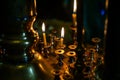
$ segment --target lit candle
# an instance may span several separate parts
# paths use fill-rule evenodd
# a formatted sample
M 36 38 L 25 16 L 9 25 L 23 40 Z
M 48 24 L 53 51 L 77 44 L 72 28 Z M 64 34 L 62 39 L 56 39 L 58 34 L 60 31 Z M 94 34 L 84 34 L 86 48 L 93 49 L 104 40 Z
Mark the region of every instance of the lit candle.
M 64 36 L 64 27 L 62 27 L 61 32 L 60 44 L 60 46 L 63 46 L 63 42 L 64 38 L 63 40 Z
M 43 21 L 42 26 L 43 36 L 44 46 L 47 46 L 46 36 L 45 31 L 45 23 Z
M 76 26 L 77 24 L 77 19 L 76 21 L 77 15 L 76 13 L 77 9 L 77 0 L 74 0 L 73 7 L 73 12 L 72 16 L 73 20 L 73 26 Z

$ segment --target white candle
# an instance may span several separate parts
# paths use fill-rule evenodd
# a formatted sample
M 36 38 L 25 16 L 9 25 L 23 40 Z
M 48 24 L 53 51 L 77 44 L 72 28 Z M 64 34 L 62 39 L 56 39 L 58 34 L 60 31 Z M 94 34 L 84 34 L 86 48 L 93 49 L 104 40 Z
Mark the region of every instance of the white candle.
M 42 26 L 43 36 L 44 46 L 47 46 L 46 36 L 45 31 L 45 23 L 43 21 Z
M 77 9 L 77 0 L 74 0 L 73 7 L 73 13 L 76 13 Z
M 61 32 L 60 44 L 60 46 L 63 46 L 63 42 L 64 38 L 63 40 L 64 36 L 64 27 L 62 27 Z
M 77 19 L 76 21 L 77 15 L 76 13 L 77 9 L 77 0 L 74 0 L 73 7 L 73 12 L 72 16 L 73 20 L 73 26 L 76 26 L 77 24 Z

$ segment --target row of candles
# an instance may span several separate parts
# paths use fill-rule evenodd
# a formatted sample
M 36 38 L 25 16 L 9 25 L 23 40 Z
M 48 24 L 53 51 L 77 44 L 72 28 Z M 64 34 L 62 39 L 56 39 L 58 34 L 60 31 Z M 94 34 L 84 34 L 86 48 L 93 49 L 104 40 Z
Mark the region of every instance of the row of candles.
M 48 46 L 47 45 L 46 35 L 45 30 L 45 23 L 43 21 L 42 26 L 43 37 L 44 47 Z M 63 45 L 64 37 L 64 27 L 62 27 L 61 32 L 60 45 L 61 47 Z
M 75 27 L 75 33 L 77 29 L 77 27 L 76 29 L 77 25 L 77 13 L 76 15 L 77 7 L 77 0 L 74 0 L 73 7 L 73 15 L 72 13 L 73 25 L 71 26 Z M 43 38 L 44 46 L 47 46 L 47 43 L 45 29 L 45 23 L 43 21 L 42 26 Z M 60 46 L 63 46 L 64 36 L 65 30 L 64 32 L 64 27 L 62 27 L 61 32 L 60 42 Z

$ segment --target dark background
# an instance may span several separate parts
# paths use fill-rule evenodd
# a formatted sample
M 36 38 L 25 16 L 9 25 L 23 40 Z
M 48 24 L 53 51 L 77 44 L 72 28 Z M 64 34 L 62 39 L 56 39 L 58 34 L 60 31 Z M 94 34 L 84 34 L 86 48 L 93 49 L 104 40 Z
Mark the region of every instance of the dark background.
M 60 20 L 71 21 L 72 6 L 72 2 L 71 4 L 72 0 L 37 0 L 37 5 L 38 17 L 42 19 L 54 19 L 55 18 Z
M 84 17 L 81 18 L 83 18 L 82 21 L 83 19 L 82 23 L 86 31 L 84 39 L 85 37 L 85 42 L 91 42 L 91 38 L 94 37 L 100 37 L 102 40 L 104 35 L 103 33 L 104 29 L 104 22 L 106 14 L 105 5 L 105 0 L 91 0 L 93 1 L 87 0 L 83 0 L 83 7 L 82 5 L 83 11 L 83 15 L 79 15 Z M 72 16 L 73 4 L 73 0 L 46 0 L 40 1 L 42 0 L 37 0 L 37 11 L 38 15 L 37 15 L 39 19 L 54 19 L 61 20 L 67 22 L 72 22 Z M 81 2 L 79 0 L 76 2 Z M 79 4 L 81 3 L 77 3 Z
M 106 46 L 105 53 L 106 51 L 105 60 L 105 79 L 103 80 L 120 80 L 120 46 L 119 48 L 120 42 L 119 36 L 120 32 L 119 29 L 120 25 L 119 22 L 120 14 L 119 16 L 120 12 L 118 12 L 120 5 L 118 1 L 114 0 L 109 0 L 109 4 L 108 15 L 108 21 L 109 19 L 108 23 L 107 36 L 106 42 Z

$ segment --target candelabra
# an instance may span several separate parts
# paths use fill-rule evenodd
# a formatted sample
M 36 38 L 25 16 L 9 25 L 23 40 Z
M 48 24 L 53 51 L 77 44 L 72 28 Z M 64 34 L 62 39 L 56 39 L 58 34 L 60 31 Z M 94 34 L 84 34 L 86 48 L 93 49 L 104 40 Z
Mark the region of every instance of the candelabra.
M 99 46 L 101 39 L 97 37 L 91 39 L 93 44 L 92 45 L 86 44 L 85 46 L 83 42 L 84 36 L 84 31 L 85 31 L 83 27 L 83 10 L 82 5 L 83 7 L 83 2 L 82 0 L 78 1 L 81 4 L 77 4 L 77 1 L 78 0 L 74 0 L 74 7 L 72 17 L 73 21 L 71 25 L 67 27 L 73 32 L 70 35 L 72 39 L 72 42 L 70 43 L 65 42 L 65 38 L 64 34 L 65 34 L 66 27 L 61 27 L 61 36 L 56 36 L 56 34 L 59 34 L 59 31 L 55 30 L 54 29 L 52 33 L 46 33 L 48 32 L 44 29 L 48 29 L 49 25 L 45 24 L 45 22 L 37 26 L 41 28 L 42 32 L 41 34 L 36 30 L 34 29 L 34 25 L 36 21 L 37 14 L 36 7 L 36 0 L 28 0 L 30 1 L 24 0 L 20 0 L 23 2 L 15 1 L 8 1 L 8 8 L 7 6 L 8 14 L 6 15 L 8 18 L 7 24 L 9 25 L 4 24 L 5 27 L 2 29 L 1 27 L 0 34 L 0 75 L 1 79 L 6 80 L 12 79 L 13 80 L 65 80 L 76 80 L 80 79 L 82 80 L 86 79 L 95 80 L 100 80 L 102 75 L 99 74 L 99 69 L 101 73 L 102 72 L 102 68 L 104 64 L 104 54 L 103 49 Z M 6 73 L 10 74 L 6 78 Z
M 50 33 L 50 35 L 46 35 L 46 40 L 47 38 L 47 42 L 49 38 L 50 41 L 48 41 L 46 46 L 49 46 L 46 48 L 45 49 L 44 44 L 43 40 L 40 40 L 41 46 L 42 47 L 38 47 L 41 49 L 40 53 L 42 56 L 46 55 L 48 56 L 43 58 L 48 61 L 48 66 L 51 66 L 51 75 L 55 77 L 54 78 L 55 80 L 58 79 L 63 80 L 61 79 L 70 80 L 74 80 L 79 78 L 84 79 L 97 79 L 97 80 L 101 79 L 102 75 L 103 74 L 99 74 L 99 72 L 102 73 L 102 67 L 104 64 L 104 52 L 102 52 L 102 48 L 99 46 L 100 42 L 100 38 L 92 38 L 92 40 L 93 44 L 91 45 L 81 46 L 81 47 L 77 44 L 69 45 L 69 43 L 67 43 L 65 44 L 63 40 L 62 40 L 65 46 L 66 47 L 62 47 L 61 45 L 61 41 L 59 37 L 54 35 Z M 47 37 L 47 36 L 51 36 L 49 37 Z M 66 78 L 70 77 L 69 78 L 69 79 Z M 47 51 L 44 51 L 45 50 Z

